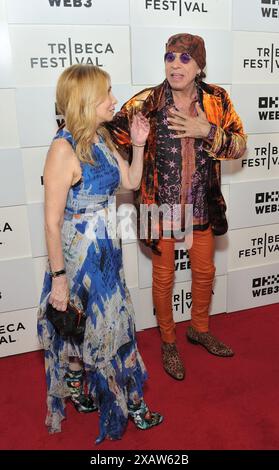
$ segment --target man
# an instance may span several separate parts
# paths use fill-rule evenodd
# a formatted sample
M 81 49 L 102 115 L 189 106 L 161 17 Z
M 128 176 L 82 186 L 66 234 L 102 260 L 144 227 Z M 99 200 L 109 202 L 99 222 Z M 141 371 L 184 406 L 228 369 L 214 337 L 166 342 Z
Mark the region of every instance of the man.
M 129 134 L 129 124 L 134 113 L 140 110 L 145 116 L 149 117 L 151 129 L 145 150 L 143 177 L 137 196 L 137 204 L 166 204 L 171 207 L 180 204 L 183 208 L 190 203 L 193 208 L 193 242 L 189 252 L 192 276 L 192 300 L 191 323 L 187 331 L 187 339 L 192 343 L 204 346 L 210 353 L 223 357 L 233 356 L 233 350 L 213 336 L 209 330 L 209 309 L 215 272 L 214 259 L 214 235 L 221 235 L 227 231 L 227 223 L 225 214 L 226 206 L 221 190 L 220 160 L 242 158 L 246 148 L 246 140 L 241 121 L 234 109 L 227 92 L 218 86 L 207 84 L 201 80 L 205 77 L 206 55 L 204 42 L 201 37 L 188 34 L 177 34 L 169 38 L 166 45 L 165 62 L 166 79 L 158 86 L 144 90 L 128 101 L 116 115 L 110 128 L 112 137 L 119 151 L 129 153 L 132 145 Z M 175 237 L 164 238 L 160 232 L 160 240 L 146 239 L 152 249 L 153 283 L 152 290 L 155 309 L 162 340 L 162 357 L 164 370 L 178 381 L 185 377 L 185 369 L 176 346 L 175 327 L 172 309 L 172 295 L 174 275 L 174 257 Z

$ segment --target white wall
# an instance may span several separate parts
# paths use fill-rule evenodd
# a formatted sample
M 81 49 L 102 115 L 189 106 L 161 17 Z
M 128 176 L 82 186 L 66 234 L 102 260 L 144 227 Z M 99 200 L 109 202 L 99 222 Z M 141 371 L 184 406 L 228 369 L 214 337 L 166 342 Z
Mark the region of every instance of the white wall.
M 206 39 L 207 53 L 207 82 L 221 84 L 229 91 L 249 137 L 247 154 L 242 161 L 223 163 L 223 191 L 228 205 L 229 233 L 216 239 L 216 260 L 217 272 L 211 313 L 232 312 L 241 309 L 278 302 L 279 262 L 279 37 L 278 29 L 279 1 L 257 0 L 198 0 L 194 2 L 179 0 L 0 0 L 0 232 L 0 357 L 38 349 L 36 335 L 36 309 L 38 305 L 46 258 L 46 253 L 43 230 L 43 188 L 41 179 L 46 152 L 57 127 L 54 98 L 56 80 L 64 68 L 75 62 L 87 62 L 102 66 L 111 74 L 114 92 L 119 101 L 118 106 L 142 88 L 158 83 L 164 79 L 163 57 L 165 44 L 169 36 L 178 32 L 190 32 L 201 35 Z M 125 240 L 123 247 L 125 272 L 136 310 L 137 330 L 157 325 L 152 305 L 151 288 L 151 263 L 147 253 L 143 252 L 135 240 Z M 178 244 L 176 280 L 173 296 L 173 307 L 176 321 L 189 319 L 191 303 L 190 274 L 187 255 L 182 245 Z M 123 192 L 119 198 L 120 202 L 131 202 L 131 195 Z

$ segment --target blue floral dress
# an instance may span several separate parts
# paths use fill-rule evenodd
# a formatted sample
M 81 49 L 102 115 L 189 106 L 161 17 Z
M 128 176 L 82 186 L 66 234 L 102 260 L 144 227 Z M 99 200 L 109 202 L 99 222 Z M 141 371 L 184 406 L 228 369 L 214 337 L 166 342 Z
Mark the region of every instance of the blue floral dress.
M 117 235 L 112 233 L 115 223 L 110 226 L 109 207 L 109 200 L 116 192 L 120 184 L 120 173 L 117 161 L 102 140 L 92 146 L 93 165 L 81 162 L 82 176 L 81 180 L 70 188 L 67 199 L 62 230 L 62 242 L 65 265 L 70 292 L 70 300 L 78 307 L 82 307 L 87 317 L 85 334 L 83 343 L 79 344 L 63 339 L 57 334 L 45 315 L 51 289 L 51 279 L 48 266 L 45 275 L 38 314 L 38 334 L 45 352 L 48 412 L 46 422 L 50 432 L 60 432 L 61 422 L 65 417 L 65 399 L 70 393 L 64 378 L 67 371 L 70 357 L 78 357 L 83 361 L 86 373 L 89 392 L 98 405 L 100 414 L 100 428 L 98 442 L 107 437 L 115 439 L 120 438 L 126 427 L 128 416 L 128 405 L 142 399 L 142 386 L 147 376 L 145 367 L 137 348 L 135 333 L 134 311 L 124 277 L 121 243 Z M 71 134 L 63 129 L 58 131 L 54 139 L 65 138 L 75 150 L 75 143 Z

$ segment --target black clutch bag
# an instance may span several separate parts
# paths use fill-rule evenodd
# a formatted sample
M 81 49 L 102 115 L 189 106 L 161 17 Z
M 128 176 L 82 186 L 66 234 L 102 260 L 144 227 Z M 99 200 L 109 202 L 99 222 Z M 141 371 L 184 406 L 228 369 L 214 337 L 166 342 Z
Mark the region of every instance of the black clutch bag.
M 75 342 L 81 342 L 84 336 L 86 320 L 86 316 L 83 311 L 79 309 L 71 303 L 68 303 L 66 311 L 58 311 L 49 303 L 47 307 L 46 314 L 46 318 L 51 322 L 54 327 L 56 332 L 64 339 L 72 338 Z

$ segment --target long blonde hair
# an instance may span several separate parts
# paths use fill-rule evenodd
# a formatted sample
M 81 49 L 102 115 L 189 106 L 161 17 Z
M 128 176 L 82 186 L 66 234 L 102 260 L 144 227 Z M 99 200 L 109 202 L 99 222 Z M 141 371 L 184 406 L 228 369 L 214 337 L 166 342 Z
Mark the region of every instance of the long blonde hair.
M 98 134 L 102 136 L 109 148 L 113 151 L 113 145 L 108 132 L 102 125 L 97 129 L 96 120 L 96 106 L 103 102 L 107 96 L 110 79 L 109 74 L 103 70 L 93 65 L 77 64 L 69 67 L 63 71 L 58 80 L 56 91 L 56 101 L 58 112 L 64 116 L 66 127 L 71 133 L 76 143 L 76 153 L 79 160 L 85 162 L 93 164 L 92 152 L 91 150 L 94 136 L 97 130 Z

